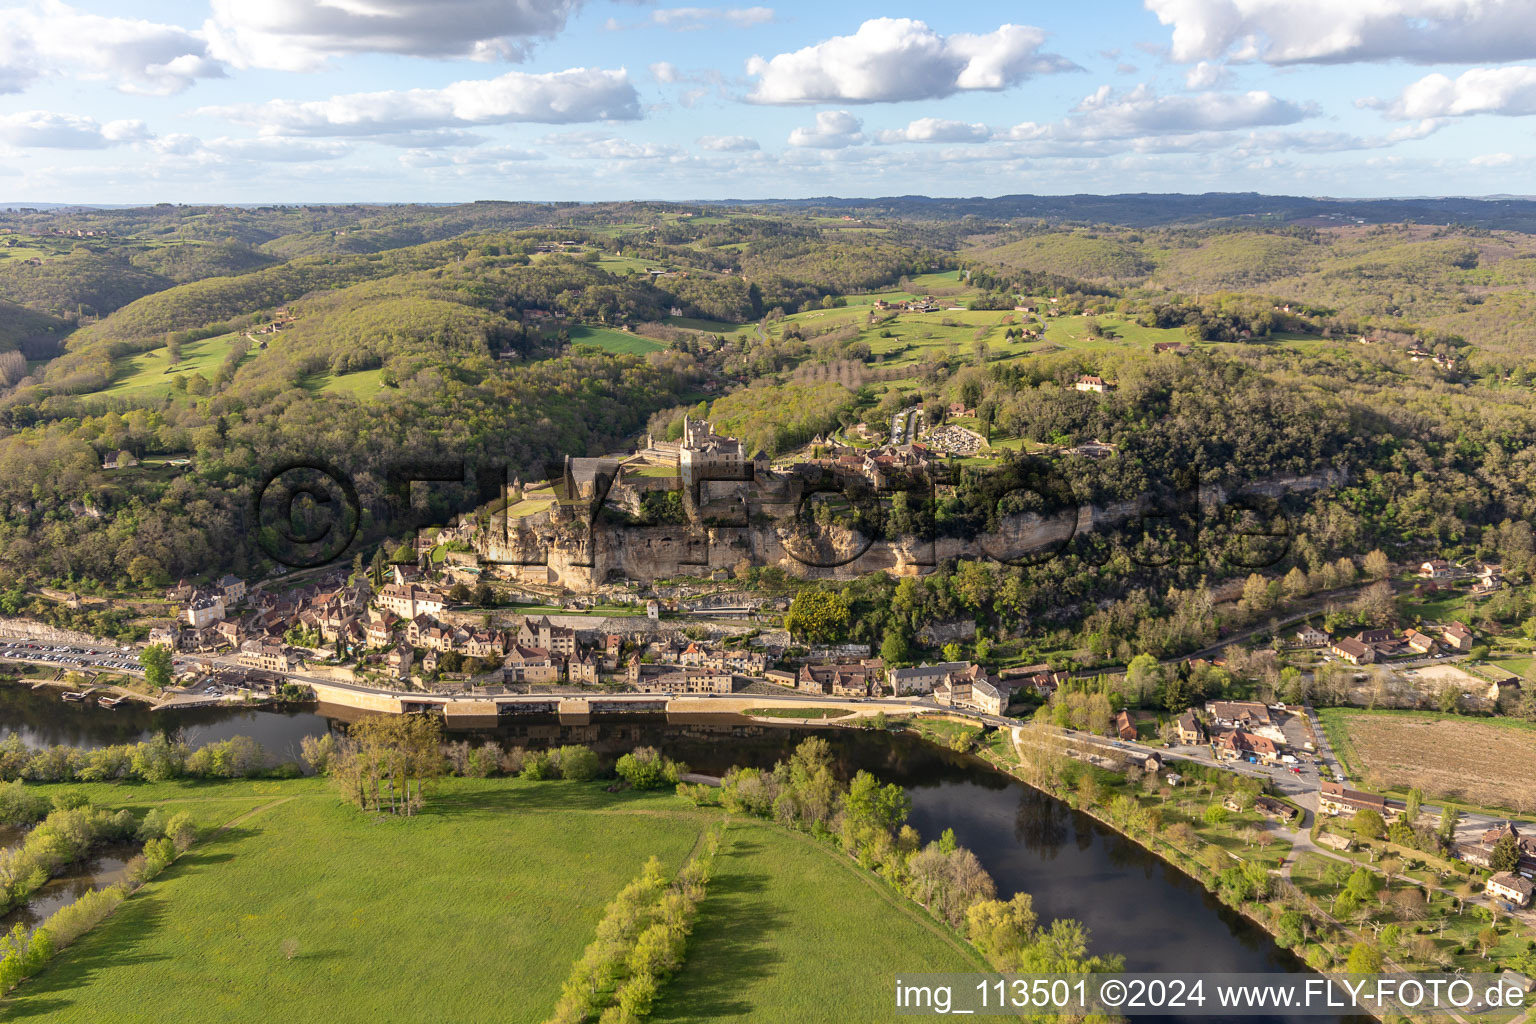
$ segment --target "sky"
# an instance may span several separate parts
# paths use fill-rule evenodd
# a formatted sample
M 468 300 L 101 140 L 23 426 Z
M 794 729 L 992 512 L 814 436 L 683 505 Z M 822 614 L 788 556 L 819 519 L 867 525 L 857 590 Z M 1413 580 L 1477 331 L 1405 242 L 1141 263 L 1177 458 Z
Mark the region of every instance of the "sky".
M 945 3 L 761 1 L 761 5 L 691 6 L 612 0 L 36 0 L 0 0 L 0 202 L 136 203 L 687 199 L 1241 191 L 1299 195 L 1370 196 L 1536 194 L 1527 165 L 1536 154 L 1536 0 L 1077 0 Z

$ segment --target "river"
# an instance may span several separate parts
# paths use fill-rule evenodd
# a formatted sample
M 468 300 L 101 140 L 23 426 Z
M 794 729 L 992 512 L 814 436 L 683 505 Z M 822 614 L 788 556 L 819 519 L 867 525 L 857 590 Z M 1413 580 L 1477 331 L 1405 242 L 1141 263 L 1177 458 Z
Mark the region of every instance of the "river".
M 904 787 L 912 799 L 911 823 L 928 839 L 952 827 L 960 843 L 972 849 L 995 879 L 1002 899 L 1027 890 L 1041 918 L 1073 917 L 1089 926 L 1096 951 L 1122 954 L 1130 971 L 1291 972 L 1306 970 L 1294 956 L 1276 946 L 1264 931 L 1224 906 L 1196 882 L 1102 824 L 968 756 L 941 749 L 910 734 L 765 725 L 732 716 L 625 715 L 573 726 L 546 716 L 527 716 L 450 737 L 535 748 L 569 743 L 589 744 L 609 761 L 640 744 L 654 745 L 700 772 L 720 774 L 734 764 L 769 767 L 812 732 L 829 740 L 844 778 L 860 768 Z M 241 734 L 252 736 L 280 757 L 295 758 L 301 738 L 340 728 L 351 715 L 338 709 L 295 711 L 216 709 L 152 714 L 124 706 L 114 710 L 67 704 L 50 692 L 0 686 L 0 739 L 13 732 L 34 744 L 61 743 L 90 746 L 143 740 L 156 732 L 179 733 L 193 745 Z M 1243 1018 L 1255 1023 L 1296 1019 L 1276 1016 Z

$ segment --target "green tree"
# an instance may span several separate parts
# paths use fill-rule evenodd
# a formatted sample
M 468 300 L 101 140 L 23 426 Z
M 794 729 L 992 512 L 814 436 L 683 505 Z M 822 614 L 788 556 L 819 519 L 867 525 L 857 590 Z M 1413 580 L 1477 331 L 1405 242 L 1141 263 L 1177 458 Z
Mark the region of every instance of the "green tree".
M 810 644 L 828 644 L 840 642 L 845 638 L 849 620 L 849 607 L 840 594 L 816 587 L 802 589 L 794 598 L 784 620 L 785 627 L 795 640 Z
M 1352 827 L 1357 836 L 1363 839 L 1378 839 L 1385 835 L 1386 829 L 1384 819 L 1380 813 L 1366 807 L 1356 812 L 1352 823 Z
M 1403 819 L 1411 826 L 1417 821 L 1422 809 L 1423 794 L 1421 789 L 1416 787 L 1410 789 L 1405 800 L 1405 808 Z
M 1366 942 L 1358 942 L 1352 948 L 1346 964 L 1346 972 L 1353 974 L 1377 974 L 1381 972 L 1383 961 L 1381 951 L 1375 944 Z
M 880 653 L 882 660 L 887 667 L 896 667 L 905 663 L 909 653 L 909 639 L 904 629 L 897 628 L 887 630 L 881 644 Z
M 139 652 L 138 660 L 144 669 L 147 683 L 155 690 L 162 690 L 171 684 L 172 678 L 173 660 L 171 651 L 163 645 L 155 644 L 146 647 Z
M 1374 549 L 1365 556 L 1363 565 L 1366 576 L 1373 581 L 1385 580 L 1390 573 L 1390 563 L 1386 555 L 1379 549 Z
M 1518 865 L 1521 858 L 1521 854 L 1516 837 L 1507 832 L 1499 838 L 1490 856 L 1490 866 L 1494 872 L 1502 872 L 1513 871 Z

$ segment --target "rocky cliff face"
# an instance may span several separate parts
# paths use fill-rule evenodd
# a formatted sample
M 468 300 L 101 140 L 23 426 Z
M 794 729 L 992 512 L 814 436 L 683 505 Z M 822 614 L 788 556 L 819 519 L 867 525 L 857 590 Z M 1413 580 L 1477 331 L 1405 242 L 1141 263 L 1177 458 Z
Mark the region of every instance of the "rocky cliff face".
M 1028 513 L 1007 517 L 999 529 L 974 538 L 873 540 L 838 523 L 804 523 L 793 515 L 800 493 L 782 479 L 748 494 L 735 526 L 703 519 L 680 525 L 636 526 L 590 519 L 584 511 L 558 505 L 528 517 L 493 520 L 494 527 L 475 538 L 481 562 L 514 566 L 547 565 L 553 579 L 569 589 L 584 590 L 618 579 L 653 580 L 681 576 L 702 576 L 733 568 L 744 559 L 755 566 L 775 566 L 804 579 L 849 579 L 876 571 L 908 576 L 929 572 L 944 559 L 988 558 L 1009 564 L 1028 564 L 1050 556 L 1074 536 L 1108 530 L 1158 510 L 1150 496 L 1046 516 Z M 1198 499 L 1204 515 L 1239 496 L 1276 497 L 1319 490 L 1345 482 L 1347 472 L 1331 469 L 1307 475 L 1271 478 L 1233 491 L 1214 486 L 1201 487 Z M 631 505 L 619 487 L 613 501 L 619 508 Z

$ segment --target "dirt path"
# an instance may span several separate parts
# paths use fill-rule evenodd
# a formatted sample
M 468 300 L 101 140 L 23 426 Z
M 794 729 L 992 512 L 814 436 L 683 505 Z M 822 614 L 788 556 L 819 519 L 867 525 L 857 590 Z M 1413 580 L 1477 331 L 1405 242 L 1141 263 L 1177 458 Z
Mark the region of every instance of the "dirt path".
M 258 814 L 293 800 L 297 796 L 286 796 L 249 810 L 228 821 L 219 827 L 218 831 L 222 832 L 241 824 Z

